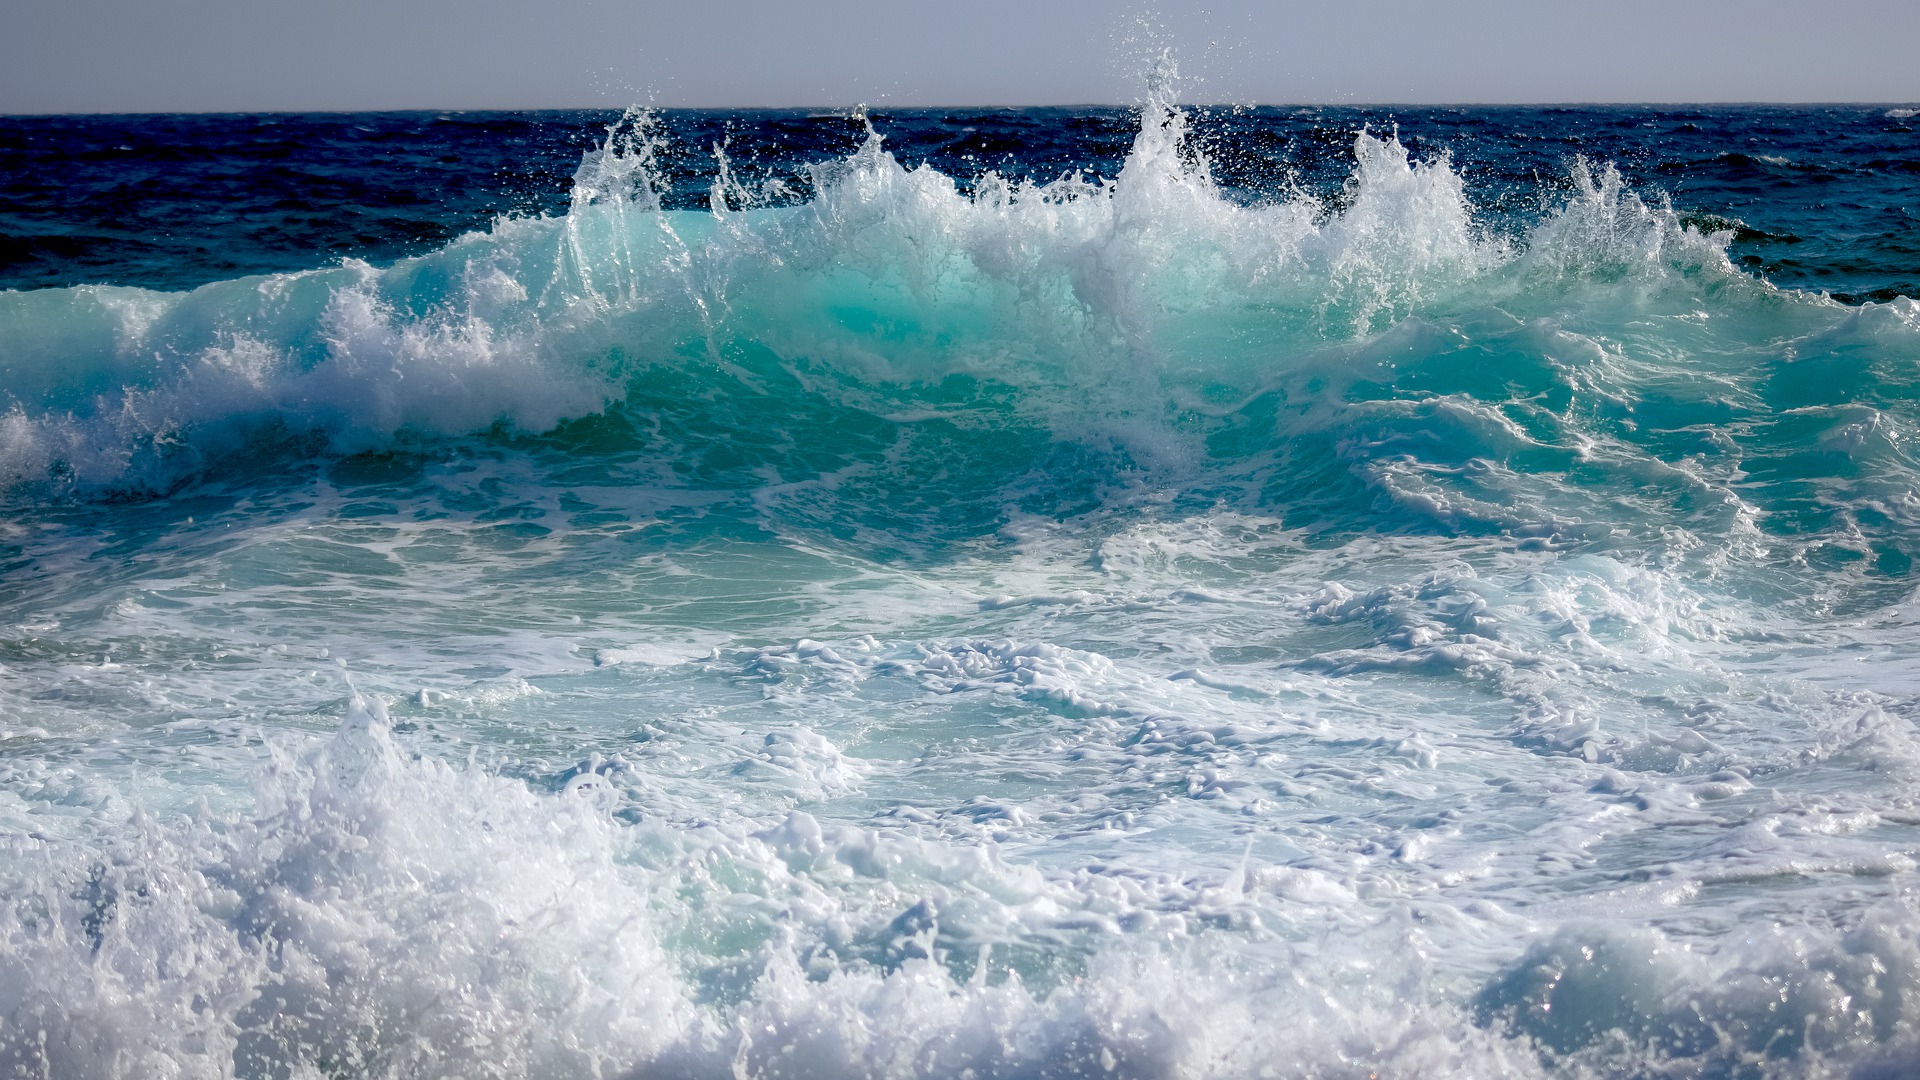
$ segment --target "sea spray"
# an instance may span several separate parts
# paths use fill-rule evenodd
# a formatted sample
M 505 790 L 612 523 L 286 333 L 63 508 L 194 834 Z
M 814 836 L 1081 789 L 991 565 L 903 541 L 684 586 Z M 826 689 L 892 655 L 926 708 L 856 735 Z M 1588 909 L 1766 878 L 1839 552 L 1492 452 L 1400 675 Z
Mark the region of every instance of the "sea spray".
M 1549 277 L 1609 278 L 1642 266 L 1659 282 L 1680 266 L 1726 266 L 1718 245 L 1623 190 L 1616 173 L 1593 180 L 1579 163 L 1576 194 L 1517 254 L 1478 235 L 1462 184 L 1444 161 L 1415 164 L 1396 140 L 1360 133 L 1345 207 L 1331 214 L 1306 197 L 1244 207 L 1223 197 L 1184 139 L 1186 115 L 1157 97 L 1144 108 L 1141 134 L 1117 179 L 1096 184 L 1075 175 L 1040 184 L 985 178 L 970 195 L 930 167 L 902 168 L 872 131 L 855 155 L 814 168 L 812 202 L 725 214 L 658 210 L 655 122 L 642 113 L 622 119 L 576 172 L 573 208 L 560 218 L 505 221 L 436 252 L 380 270 L 367 265 L 213 284 L 183 295 L 93 287 L 2 295 L 13 411 L 6 423 L 9 472 L 16 482 L 58 475 L 89 486 L 167 486 L 214 462 L 289 438 L 300 453 L 317 437 L 338 451 L 375 449 L 398 437 L 464 435 L 503 423 L 533 434 L 606 407 L 639 372 L 663 366 L 728 373 L 762 356 L 816 367 L 857 405 L 874 384 L 913 405 L 913 389 L 957 374 L 1009 385 L 1023 407 L 1064 426 L 1128 417 L 1159 421 L 1168 393 L 1196 383 L 1249 387 L 1307 351 L 1419 313 L 1496 300 L 1524 306 Z
M 95 285 L 0 294 L 7 498 L 0 559 L 0 1076 L 323 1077 L 1860 1076 L 1912 1071 L 1920 920 L 1914 908 L 1914 371 L 1920 316 L 1910 298 L 1853 306 L 1765 282 L 1729 260 L 1741 227 L 1707 221 L 1600 160 L 1567 162 L 1525 228 L 1504 228 L 1461 155 L 1414 149 L 1386 123 L 1340 131 L 1345 184 L 1246 195 L 1193 114 L 1156 87 L 1118 169 L 957 175 L 902 156 L 882 117 L 782 189 L 729 140 L 688 208 L 669 119 L 630 114 L 580 164 L 565 213 L 509 218 L 412 257 L 213 282 L 184 293 Z

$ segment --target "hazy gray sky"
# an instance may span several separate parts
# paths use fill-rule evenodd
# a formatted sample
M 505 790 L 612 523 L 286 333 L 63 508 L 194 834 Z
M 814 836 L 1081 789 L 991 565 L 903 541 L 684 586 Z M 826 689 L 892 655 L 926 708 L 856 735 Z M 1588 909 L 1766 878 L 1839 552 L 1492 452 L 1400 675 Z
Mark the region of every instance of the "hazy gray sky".
M 0 0 L 0 112 L 556 107 L 647 102 L 667 106 L 1131 103 L 1138 95 L 1143 38 L 1174 48 L 1190 77 L 1189 100 L 1262 102 L 1909 101 L 1920 97 L 1920 0 L 1831 0 L 1823 4 L 1761 0 L 1615 0 L 1611 2 L 1358 0 L 1343 4 L 1220 0 L 1202 5 L 1032 0 L 816 0 L 727 0 L 721 3 L 642 0 Z

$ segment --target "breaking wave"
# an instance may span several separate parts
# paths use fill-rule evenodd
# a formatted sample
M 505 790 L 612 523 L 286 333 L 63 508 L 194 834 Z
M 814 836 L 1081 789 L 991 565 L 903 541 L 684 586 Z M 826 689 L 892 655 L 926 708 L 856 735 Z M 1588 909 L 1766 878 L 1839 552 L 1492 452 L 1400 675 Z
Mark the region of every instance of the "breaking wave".
M 871 127 L 857 153 L 812 167 L 810 200 L 741 181 L 720 148 L 707 210 L 662 210 L 653 119 L 631 112 L 580 165 L 565 215 L 503 220 L 418 258 L 225 281 L 180 294 L 101 286 L 0 293 L 0 463 L 10 515 L 0 526 L 0 1077 L 848 1077 L 1905 1076 L 1920 1062 L 1920 914 L 1915 902 L 1912 559 L 1920 549 L 1920 304 L 1850 306 L 1773 286 L 1730 265 L 1726 244 L 1601 164 L 1576 161 L 1524 235 L 1483 229 L 1462 175 L 1385 133 L 1354 135 L 1352 176 L 1337 197 L 1229 198 L 1162 87 L 1115 177 L 955 178 L 897 162 Z

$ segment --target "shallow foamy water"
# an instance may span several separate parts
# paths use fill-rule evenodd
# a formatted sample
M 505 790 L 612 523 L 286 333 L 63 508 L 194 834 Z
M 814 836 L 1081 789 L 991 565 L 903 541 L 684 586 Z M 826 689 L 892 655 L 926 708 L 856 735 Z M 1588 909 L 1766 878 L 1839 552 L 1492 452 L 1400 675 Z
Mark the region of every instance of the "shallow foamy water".
M 1916 897 L 1914 494 L 1920 307 L 1903 297 L 1858 306 L 1775 287 L 1734 267 L 1727 244 L 1600 164 L 1573 163 L 1537 222 L 1515 236 L 1488 229 L 1452 165 L 1363 133 L 1340 197 L 1228 198 L 1171 106 L 1152 102 L 1117 180 L 955 181 L 894 160 L 879 137 L 812 170 L 810 199 L 785 201 L 721 175 L 707 210 L 661 209 L 654 128 L 629 123 L 581 165 L 567 214 L 507 220 L 401 262 L 218 281 L 187 293 L 95 286 L 0 293 L 0 362 L 15 406 L 0 424 L 8 510 L 0 544 L 0 1075 L 85 1077 L 1902 1075 L 1920 1061 L 1920 917 Z

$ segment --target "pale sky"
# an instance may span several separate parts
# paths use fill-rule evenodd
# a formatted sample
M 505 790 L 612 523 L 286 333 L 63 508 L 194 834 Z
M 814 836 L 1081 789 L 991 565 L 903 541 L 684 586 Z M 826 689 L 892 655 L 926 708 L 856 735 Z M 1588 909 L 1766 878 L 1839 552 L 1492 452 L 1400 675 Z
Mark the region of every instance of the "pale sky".
M 718 3 L 641 0 L 0 0 L 0 112 L 533 108 L 643 104 L 677 107 L 1131 103 L 1141 95 L 1140 57 L 1162 45 L 1179 55 L 1190 101 L 1266 103 L 1861 101 L 1906 103 L 1920 98 L 1920 0 L 1834 0 L 1821 4 L 1764 0 L 1534 0 L 1356 0 L 1350 3 L 1226 0 L 1197 4 L 1028 0 L 722 0 Z

